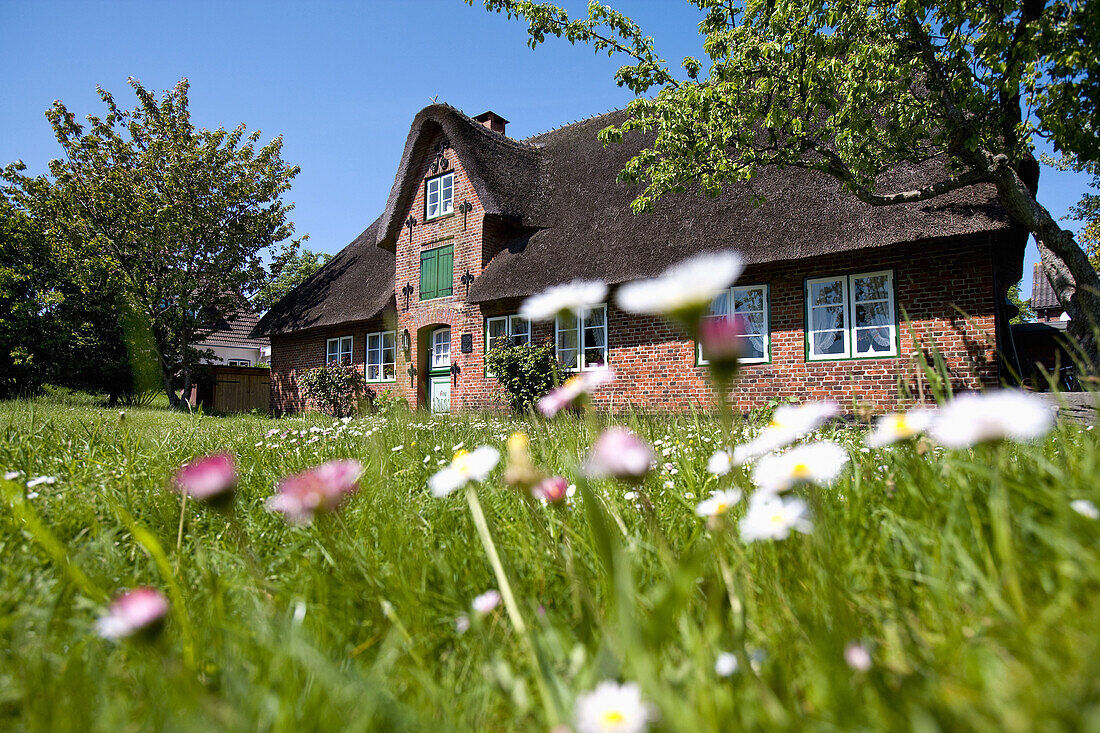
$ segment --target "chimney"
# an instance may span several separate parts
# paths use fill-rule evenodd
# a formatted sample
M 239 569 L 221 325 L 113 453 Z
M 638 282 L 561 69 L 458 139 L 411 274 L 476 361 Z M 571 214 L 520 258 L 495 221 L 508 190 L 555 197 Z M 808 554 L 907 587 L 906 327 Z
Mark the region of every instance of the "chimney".
M 508 121 L 492 111 L 487 111 L 472 118 L 473 120 L 478 122 L 489 129 L 505 135 L 505 127 Z

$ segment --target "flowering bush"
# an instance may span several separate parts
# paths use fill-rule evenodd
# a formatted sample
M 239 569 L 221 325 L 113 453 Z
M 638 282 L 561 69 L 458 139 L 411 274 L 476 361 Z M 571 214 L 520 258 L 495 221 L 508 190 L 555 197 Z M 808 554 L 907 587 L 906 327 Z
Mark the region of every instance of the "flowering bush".
M 305 371 L 297 379 L 305 397 L 317 403 L 322 410 L 338 417 L 350 415 L 354 410 L 360 397 L 364 396 L 370 391 L 365 388 L 363 377 L 354 366 L 333 362 L 326 365 Z
M 503 339 L 486 354 L 486 366 L 489 372 L 495 376 L 503 390 L 510 406 L 516 413 L 525 413 L 533 410 L 540 399 L 552 389 L 562 383 L 564 368 L 557 362 L 552 343 L 548 340 L 538 344 L 515 344 Z

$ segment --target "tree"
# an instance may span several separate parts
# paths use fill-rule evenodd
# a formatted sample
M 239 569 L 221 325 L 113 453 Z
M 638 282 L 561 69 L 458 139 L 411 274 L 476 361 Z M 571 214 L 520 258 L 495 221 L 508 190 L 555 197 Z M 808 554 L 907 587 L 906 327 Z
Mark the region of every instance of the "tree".
M 1033 321 L 1035 317 L 1030 298 L 1024 300 L 1020 294 L 1020 280 L 1009 287 L 1006 294 L 1007 300 L 1018 309 L 1018 314 L 1010 320 L 1010 324 L 1019 324 Z
M 275 258 L 270 268 L 269 277 L 252 299 L 252 305 L 258 311 L 266 311 L 295 287 L 312 275 L 331 259 L 332 255 L 325 253 L 315 253 L 307 249 L 301 250 L 292 249 Z
M 248 305 L 248 298 L 268 280 L 263 258 L 272 246 L 292 236 L 293 224 L 286 219 L 292 207 L 281 200 L 299 169 L 281 159 L 281 137 L 257 148 L 258 130 L 246 136 L 244 124 L 231 131 L 196 129 L 190 119 L 186 79 L 158 98 L 134 79 L 129 80 L 139 102 L 133 110 L 121 110 L 109 92 L 97 90 L 108 111 L 104 117 L 88 116 L 84 125 L 58 100 L 46 114 L 65 157 L 49 162 L 50 176 L 29 177 L 22 162 L 7 166 L 2 172 L 9 194 L 36 219 L 79 292 L 105 288 L 116 309 L 114 315 L 137 380 L 152 368 L 174 407 L 184 406 L 194 369 L 202 355 L 190 346 L 209 334 L 212 323 Z
M 0 398 L 33 391 L 44 381 L 44 367 L 35 347 L 43 320 L 42 314 L 57 298 L 51 291 L 51 263 L 48 247 L 31 218 L 0 196 Z
M 663 194 L 692 187 L 714 196 L 728 183 L 749 179 L 763 166 L 796 167 L 829 173 L 863 201 L 881 206 L 926 200 L 974 183 L 992 183 L 1008 215 L 1036 237 L 1045 271 L 1071 320 L 1071 330 L 1093 356 L 1097 349 L 1092 329 L 1100 318 L 1100 281 L 1077 242 L 1036 199 L 1033 141 L 1038 135 L 1087 164 L 1100 161 L 1100 7 L 1098 0 L 1004 2 L 908 0 L 803 0 L 794 4 L 755 0 L 690 0 L 706 14 L 700 26 L 709 70 L 697 58 L 684 58 L 677 72 L 658 55 L 653 42 L 633 20 L 605 5 L 590 2 L 587 18 L 573 19 L 553 4 L 526 0 L 484 0 L 488 9 L 526 20 L 532 48 L 553 34 L 629 60 L 614 77 L 635 94 L 624 123 L 600 131 L 604 143 L 619 142 L 630 130 L 652 133 L 654 141 L 626 164 L 620 180 L 646 184 L 633 208 L 644 212 Z M 881 172 L 902 162 L 920 163 L 941 155 L 947 162 L 942 178 L 916 190 L 880 191 L 875 182 Z
M 1077 237 L 1094 269 L 1100 272 L 1100 194 L 1085 192 L 1075 206 L 1071 208 L 1067 218 L 1085 222 L 1085 226 Z M 1100 163 L 1083 163 L 1072 156 L 1064 155 L 1059 160 L 1044 155 L 1043 162 L 1063 170 L 1071 169 L 1089 174 L 1093 177 L 1090 186 L 1093 190 L 1100 191 Z

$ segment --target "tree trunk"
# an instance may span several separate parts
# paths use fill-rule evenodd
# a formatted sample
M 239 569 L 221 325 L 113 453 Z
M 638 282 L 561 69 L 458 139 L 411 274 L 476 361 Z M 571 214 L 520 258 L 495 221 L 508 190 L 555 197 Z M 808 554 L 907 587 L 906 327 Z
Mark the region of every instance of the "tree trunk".
M 1096 331 L 1100 325 L 1100 279 L 1071 232 L 1061 228 L 1046 208 L 1041 205 L 1017 173 L 1002 156 L 998 156 L 990 170 L 1001 201 L 1011 218 L 1026 228 L 1035 236 L 1041 256 L 1042 268 L 1048 278 L 1061 305 L 1070 318 L 1067 331 L 1077 342 L 1090 363 L 1083 365 L 1093 374 L 1100 364 Z

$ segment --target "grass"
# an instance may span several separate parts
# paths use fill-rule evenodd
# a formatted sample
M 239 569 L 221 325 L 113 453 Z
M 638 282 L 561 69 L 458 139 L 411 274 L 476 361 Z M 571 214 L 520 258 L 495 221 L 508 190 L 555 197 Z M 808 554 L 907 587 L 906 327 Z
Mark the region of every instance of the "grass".
M 720 484 L 705 468 L 713 448 L 728 441 L 716 419 L 705 414 L 621 419 L 657 447 L 663 465 L 637 491 L 610 481 L 582 484 L 577 466 L 599 429 L 595 420 L 525 421 L 475 415 L 436 417 L 412 413 L 357 419 L 346 427 L 320 414 L 286 418 L 185 416 L 157 409 L 103 410 L 73 398 L 0 403 L 0 471 L 21 471 L 0 505 L 0 728 L 24 730 L 546 730 L 570 719 L 575 698 L 606 678 L 635 681 L 659 711 L 660 730 L 799 729 L 1100 729 L 1100 526 L 1070 509 L 1071 499 L 1100 500 L 1100 445 L 1095 431 L 1063 423 L 1040 444 L 945 452 L 922 443 L 872 451 L 862 448 L 860 429 L 823 431 L 850 449 L 853 460 L 842 480 L 829 489 L 802 492 L 814 509 L 815 531 L 779 542 L 742 544 L 735 522 L 712 530 L 693 513 L 696 502 Z M 501 468 L 476 492 L 527 632 L 519 635 L 503 607 L 480 619 L 468 607 L 474 596 L 499 584 L 462 492 L 434 500 L 424 484 L 459 444 L 500 446 L 517 428 L 528 432 L 536 463 L 581 484 L 571 508 L 534 505 L 500 483 Z M 278 478 L 339 456 L 358 458 L 367 466 L 360 490 L 341 511 L 299 528 L 264 509 Z M 180 499 L 165 488 L 177 466 L 197 456 L 224 448 L 238 457 L 241 480 L 234 511 L 227 514 L 188 504 L 179 549 Z M 96 636 L 94 624 L 108 597 L 142 583 L 161 588 L 176 600 L 168 626 L 157 637 L 112 643 Z M 864 673 L 847 667 L 843 650 L 854 641 L 869 648 L 874 665 Z M 741 670 L 725 679 L 714 673 L 717 654 L 737 653 Z M 57 482 L 26 489 L 27 478 L 55 475 Z M 732 484 L 751 491 L 748 475 L 735 473 Z M 473 619 L 465 634 L 454 627 L 461 613 Z

